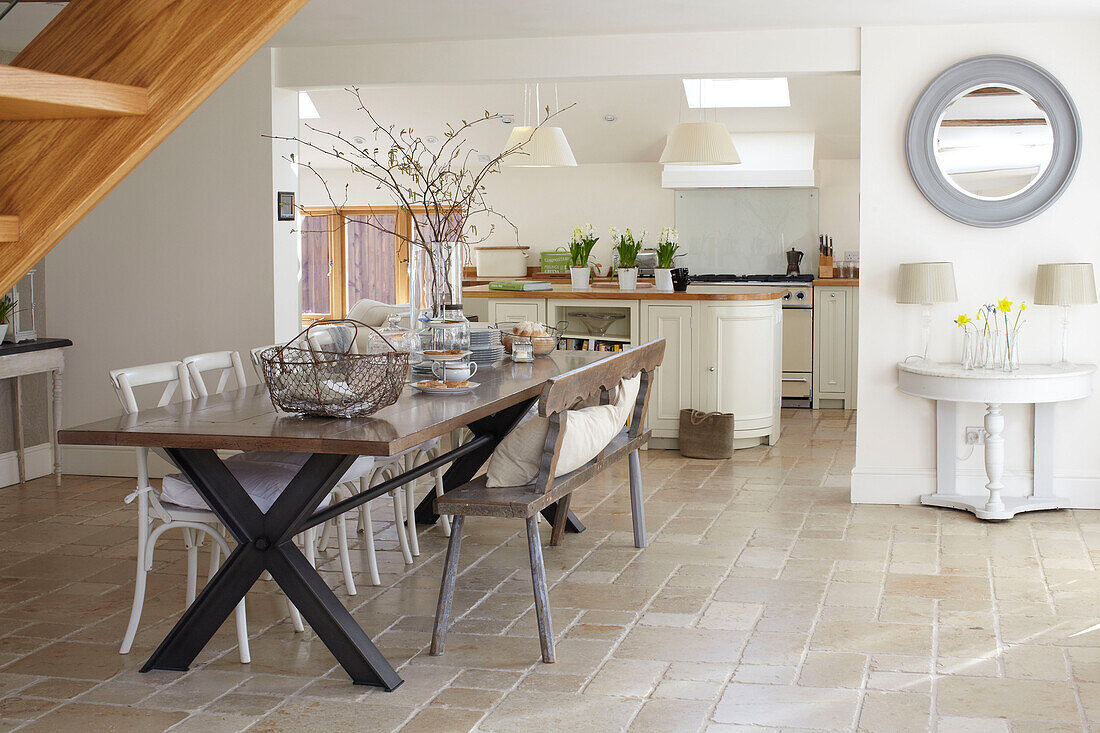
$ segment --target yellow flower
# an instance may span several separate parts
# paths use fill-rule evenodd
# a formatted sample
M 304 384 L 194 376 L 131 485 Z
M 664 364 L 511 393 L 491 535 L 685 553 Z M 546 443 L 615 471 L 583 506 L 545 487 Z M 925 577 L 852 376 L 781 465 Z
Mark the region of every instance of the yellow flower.
M 1007 313 L 1011 311 L 1012 306 L 1012 302 L 1003 297 L 997 304 L 997 310 L 1001 312 Z
M 971 322 L 971 320 L 967 314 L 960 314 L 955 322 L 957 326 L 962 327 Z
M 1026 306 L 1027 307 L 1025 302 L 1021 302 L 1019 308 L 1022 311 L 1026 310 Z

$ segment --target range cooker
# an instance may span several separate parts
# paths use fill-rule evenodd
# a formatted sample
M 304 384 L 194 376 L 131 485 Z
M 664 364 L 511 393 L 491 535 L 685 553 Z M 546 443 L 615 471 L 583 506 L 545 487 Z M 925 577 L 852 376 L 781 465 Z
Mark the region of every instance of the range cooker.
M 787 291 L 783 298 L 782 393 L 784 406 L 801 407 L 810 407 L 812 400 L 813 316 L 813 274 L 794 275 L 758 274 L 747 275 L 727 274 L 701 274 L 690 276 L 690 282 L 711 285 L 787 285 Z

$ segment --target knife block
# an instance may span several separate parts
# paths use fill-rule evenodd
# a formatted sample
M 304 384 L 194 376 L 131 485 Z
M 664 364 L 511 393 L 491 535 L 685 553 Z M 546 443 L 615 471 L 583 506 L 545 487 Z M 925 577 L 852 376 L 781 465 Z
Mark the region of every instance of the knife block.
M 819 255 L 819 269 L 818 278 L 833 278 L 833 256 Z

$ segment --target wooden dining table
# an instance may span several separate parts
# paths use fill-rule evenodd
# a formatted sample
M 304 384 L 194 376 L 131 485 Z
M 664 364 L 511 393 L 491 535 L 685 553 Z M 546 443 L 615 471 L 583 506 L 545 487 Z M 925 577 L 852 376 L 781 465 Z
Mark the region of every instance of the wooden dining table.
M 369 416 L 349 419 L 305 416 L 276 411 L 264 386 L 256 386 L 115 417 L 59 431 L 60 444 L 161 448 L 186 476 L 238 543 L 236 547 L 140 670 L 186 670 L 265 569 L 272 576 L 355 683 L 393 690 L 403 681 L 294 543 L 292 537 L 447 464 L 443 488 L 450 490 L 472 479 L 504 436 L 537 400 L 549 378 L 613 355 L 609 352 L 557 352 L 525 364 L 506 361 L 476 374 L 477 389 L 466 395 L 427 395 L 407 387 L 397 402 Z M 472 431 L 472 440 L 370 489 L 318 511 L 318 507 L 359 455 L 393 456 L 462 427 Z M 261 512 L 219 457 L 218 450 L 299 452 L 312 454 L 266 514 Z M 430 495 L 417 512 L 418 521 L 434 521 Z M 567 531 L 583 531 L 583 525 L 570 513 Z M 552 505 L 543 514 L 553 522 L 556 509 Z

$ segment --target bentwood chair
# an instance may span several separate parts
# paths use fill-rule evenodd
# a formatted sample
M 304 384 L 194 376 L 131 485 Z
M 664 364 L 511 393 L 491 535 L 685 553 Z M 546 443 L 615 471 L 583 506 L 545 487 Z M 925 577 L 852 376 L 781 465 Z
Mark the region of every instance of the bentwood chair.
M 208 509 L 189 507 L 171 502 L 149 482 L 148 448 L 137 448 L 137 489 L 125 498 L 126 503 L 138 501 L 138 546 L 135 591 L 130 618 L 120 650 L 121 655 L 130 651 L 137 632 L 144 603 L 148 573 L 152 568 L 153 551 L 158 538 L 166 531 L 177 528 L 182 530 L 187 556 L 186 601 L 188 605 L 194 600 L 197 588 L 198 535 L 208 535 L 215 547 L 228 556 L 230 550 L 216 516 Z M 133 414 L 140 409 L 133 389 L 148 386 L 163 387 L 156 406 L 163 407 L 171 403 L 177 395 L 181 401 L 191 401 L 191 396 L 186 369 L 179 361 L 154 364 L 110 371 L 112 384 L 126 414 Z M 245 606 L 243 599 L 235 610 L 240 659 L 242 663 L 250 662 Z M 220 561 L 212 555 L 209 575 L 213 577 Z M 168 455 L 157 449 L 152 449 L 169 461 Z M 302 624 L 295 610 L 296 627 Z
M 187 369 L 196 394 L 200 398 L 222 393 L 229 385 L 230 376 L 234 381 L 234 388 L 246 387 L 246 379 L 240 354 L 235 351 L 219 351 L 185 357 L 183 363 Z M 350 559 L 345 523 L 333 519 L 338 538 L 338 549 L 342 572 L 349 595 L 357 595 Z M 300 466 L 308 456 L 304 454 L 270 453 L 250 453 L 255 460 Z M 375 460 L 371 457 L 359 457 L 345 475 L 343 481 L 353 481 L 361 477 L 371 475 Z M 307 558 L 313 563 L 320 535 L 313 528 L 302 534 Z M 346 497 L 346 492 L 334 490 L 330 499 L 339 500 Z M 212 392 L 207 382 L 211 376 L 216 380 Z M 211 552 L 218 552 L 216 547 Z

